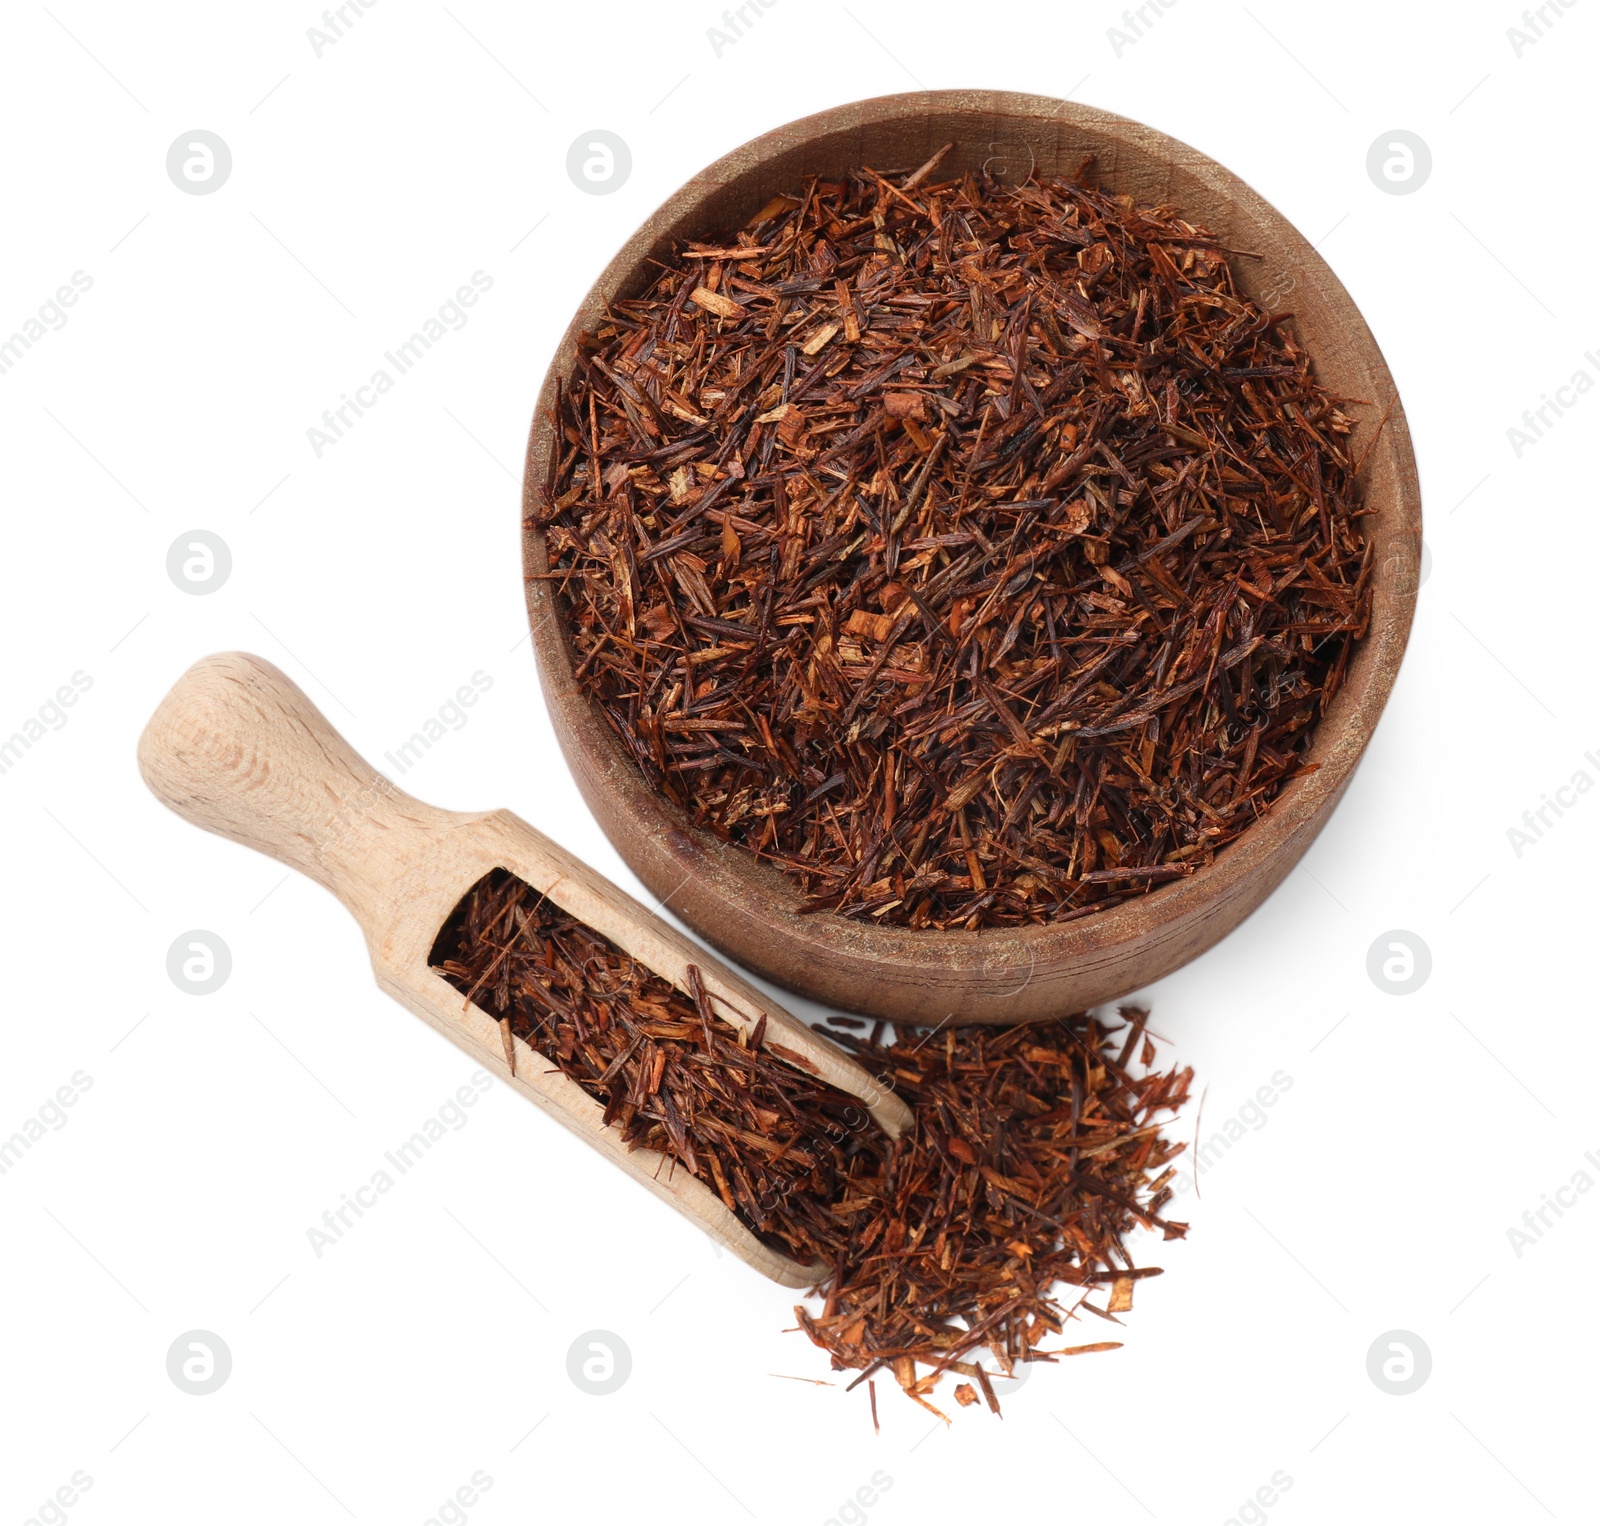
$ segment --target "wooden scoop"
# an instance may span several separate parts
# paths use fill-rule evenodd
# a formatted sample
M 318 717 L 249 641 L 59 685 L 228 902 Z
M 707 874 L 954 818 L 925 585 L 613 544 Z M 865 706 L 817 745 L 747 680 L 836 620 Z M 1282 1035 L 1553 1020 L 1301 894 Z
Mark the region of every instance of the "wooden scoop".
M 496 867 L 506 869 L 688 995 L 688 965 L 696 965 L 718 1016 L 747 1033 L 764 1014 L 769 1035 L 808 1061 L 823 1080 L 857 1097 L 884 1132 L 896 1138 L 912 1120 L 906 1105 L 837 1048 L 617 887 L 510 812 L 460 813 L 437 809 L 408 796 L 358 756 L 298 687 L 272 664 L 248 653 L 223 653 L 204 658 L 184 673 L 159 706 L 139 741 L 139 766 L 147 785 L 169 808 L 199 826 L 268 854 L 314 878 L 345 903 L 366 937 L 379 986 L 500 1078 L 551 1114 L 752 1267 L 789 1287 L 810 1285 L 827 1273 L 827 1266 L 805 1266 L 764 1245 L 708 1186 L 658 1152 L 626 1148 L 619 1128 L 602 1124 L 602 1105 L 521 1039 L 512 1039 L 513 1071 L 496 1020 L 464 999 L 427 961 L 440 928 L 471 887 Z

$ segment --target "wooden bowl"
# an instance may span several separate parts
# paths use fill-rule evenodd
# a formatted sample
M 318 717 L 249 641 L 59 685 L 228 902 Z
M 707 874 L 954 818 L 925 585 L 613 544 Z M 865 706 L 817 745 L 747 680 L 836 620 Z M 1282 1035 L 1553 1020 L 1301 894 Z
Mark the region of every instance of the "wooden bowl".
M 1070 171 L 1090 152 L 1103 185 L 1144 202 L 1169 202 L 1215 232 L 1226 247 L 1260 256 L 1232 260 L 1238 284 L 1259 302 L 1291 311 L 1321 381 L 1336 393 L 1364 402 L 1352 449 L 1366 453 L 1361 479 L 1375 551 L 1371 624 L 1308 750 L 1318 769 L 1289 783 L 1266 815 L 1193 875 L 1099 913 L 1056 926 L 946 931 L 887 927 L 828 913 L 799 915 L 800 889 L 744 848 L 720 841 L 651 789 L 598 708 L 579 691 L 561 600 L 542 579 L 525 582 L 533 644 L 556 733 L 585 799 L 623 859 L 667 908 L 724 953 L 779 985 L 839 1009 L 908 1022 L 1002 1023 L 1069 1013 L 1122 995 L 1172 972 L 1217 942 L 1262 903 L 1306 851 L 1338 802 L 1382 712 L 1403 654 L 1416 599 L 1421 547 L 1420 493 L 1406 422 L 1383 356 L 1348 294 L 1306 240 L 1261 196 L 1203 154 L 1146 126 L 1073 103 L 1001 91 L 928 91 L 855 102 L 791 123 L 739 147 L 694 177 L 651 216 L 610 263 L 577 311 L 541 390 L 527 451 L 524 502 L 530 515 L 549 468 L 556 382 L 570 380 L 574 337 L 598 326 L 606 300 L 639 294 L 673 239 L 700 238 L 745 222 L 755 209 L 811 172 L 833 177 L 852 167 L 912 168 L 952 141 L 940 178 L 986 164 L 1001 178 Z M 524 526 L 525 571 L 548 571 L 543 536 Z

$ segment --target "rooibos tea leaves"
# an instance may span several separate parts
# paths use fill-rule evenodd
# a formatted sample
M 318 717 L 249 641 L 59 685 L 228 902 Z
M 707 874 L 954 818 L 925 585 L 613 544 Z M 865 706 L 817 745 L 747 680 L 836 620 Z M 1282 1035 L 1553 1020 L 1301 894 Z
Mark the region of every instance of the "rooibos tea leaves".
M 1142 206 L 1072 176 L 1001 186 L 980 174 L 937 180 L 937 159 L 914 173 L 807 181 L 762 207 L 743 230 L 672 249 L 651 286 L 578 343 L 572 384 L 557 396 L 559 451 L 538 517 L 570 624 L 577 674 L 652 785 L 702 825 L 791 875 L 811 909 L 922 928 L 1025 925 L 1085 915 L 1193 872 L 1253 822 L 1295 775 L 1367 621 L 1370 562 L 1347 414 L 1316 378 L 1287 318 L 1242 295 L 1219 241 L 1168 207 Z
M 821 1311 L 796 1310 L 802 1326 L 839 1368 L 888 1373 L 921 1404 L 948 1372 L 973 1379 L 991 1408 L 999 1408 L 991 1380 L 1023 1363 L 1110 1349 L 1116 1340 L 1053 1344 L 1080 1309 L 1111 1320 L 1131 1307 L 1134 1285 L 1158 1269 L 1138 1264 L 1124 1242 L 1136 1225 L 1176 1237 L 1186 1228 L 1164 1215 L 1178 1146 L 1162 1138 L 1160 1116 L 1184 1104 L 1190 1072 L 1155 1073 L 1144 1013 L 1127 1009 L 1120 1031 L 1089 1017 L 988 1028 L 900 1033 L 891 1043 L 841 1018 L 832 1036 L 913 1109 L 914 1127 L 892 1142 L 871 1123 L 860 1101 L 784 1062 L 797 1058 L 764 1039 L 764 1018 L 746 1036 L 713 1014 L 691 966 L 686 993 L 659 977 L 505 871 L 499 869 L 474 886 L 440 932 L 431 961 L 455 987 L 593 1096 L 632 1147 L 649 1147 L 706 1182 L 756 1234 L 802 1263 L 827 1267 Z
M 1160 1269 L 1137 1264 L 1124 1239 L 1137 1226 L 1179 1238 L 1188 1227 L 1165 1216 L 1179 1144 L 1162 1139 L 1160 1117 L 1186 1102 L 1191 1071 L 1155 1072 L 1145 1012 L 1124 1008 L 1125 1028 L 1116 1033 L 1093 1017 L 927 1033 L 908 1029 L 889 1044 L 844 1033 L 840 1040 L 914 1108 L 916 1127 L 901 1139 L 858 1155 L 835 1211 L 844 1226 L 821 1314 L 796 1309 L 802 1327 L 839 1368 L 889 1372 L 921 1404 L 947 1372 L 974 1378 L 990 1408 L 999 1411 L 991 1379 L 1023 1364 L 1115 1348 L 1117 1340 L 1060 1344 L 1065 1322 L 1081 1309 L 1110 1321 L 1132 1307 L 1134 1285 Z M 1076 1288 L 1076 1301 L 1064 1304 L 1060 1288 Z
M 808 1074 L 809 1062 L 766 1040 L 764 1016 L 747 1036 L 715 1014 L 691 965 L 687 995 L 505 870 L 496 870 L 472 888 L 440 932 L 429 961 L 461 992 L 603 1104 L 603 1121 L 618 1126 L 630 1148 L 652 1148 L 707 1183 L 759 1238 L 805 1265 L 831 1261 L 838 1227 L 829 1206 L 839 1195 L 864 1131 L 878 1137 L 861 1100 Z

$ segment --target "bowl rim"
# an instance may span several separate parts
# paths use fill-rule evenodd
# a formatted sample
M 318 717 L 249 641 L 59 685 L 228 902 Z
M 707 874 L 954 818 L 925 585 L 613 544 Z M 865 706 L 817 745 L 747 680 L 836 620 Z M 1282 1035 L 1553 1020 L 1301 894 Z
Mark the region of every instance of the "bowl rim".
M 1373 551 L 1371 614 L 1334 703 L 1319 721 L 1306 756 L 1317 768 L 1290 781 L 1263 815 L 1193 874 L 1107 908 L 1064 921 L 980 929 L 911 929 L 823 912 L 804 916 L 807 944 L 911 971 L 979 971 L 1009 980 L 1019 966 L 1105 960 L 1202 918 L 1208 905 L 1246 894 L 1250 881 L 1268 883 L 1243 912 L 1163 970 L 1168 973 L 1232 930 L 1295 865 L 1345 790 L 1391 694 L 1414 615 L 1421 555 L 1421 500 L 1414 455 L 1399 393 L 1380 348 L 1342 282 L 1291 222 L 1240 178 L 1198 150 L 1143 123 L 1073 102 L 1009 90 L 933 90 L 892 94 L 846 103 L 788 122 L 737 146 L 689 179 L 649 215 L 605 267 L 574 313 L 547 368 L 529 432 L 522 496 L 524 589 L 541 684 L 561 744 L 584 792 L 602 789 L 630 823 L 624 835 L 596 808 L 602 829 L 642 879 L 635 837 L 668 838 L 689 879 L 719 880 L 756 902 L 774 930 L 796 918 L 804 894 L 794 882 L 742 846 L 716 837 L 651 788 L 599 709 L 578 688 L 558 599 L 547 582 L 543 534 L 529 521 L 540 501 L 555 380 L 567 376 L 576 335 L 594 324 L 607 297 L 628 291 L 653 251 L 684 232 L 709 197 L 806 142 L 938 112 L 1011 119 L 1041 131 L 1063 127 L 1111 139 L 1137 157 L 1162 156 L 1168 169 L 1192 175 L 1251 220 L 1271 226 L 1285 262 L 1304 276 L 1339 321 L 1346 349 L 1378 388 L 1350 441 L 1363 440 L 1360 479 L 1366 503 L 1382 496 L 1382 513 L 1368 522 Z M 672 905 L 683 884 L 660 898 L 710 941 L 720 943 L 719 928 Z M 759 971 L 762 962 L 742 948 L 734 953 Z

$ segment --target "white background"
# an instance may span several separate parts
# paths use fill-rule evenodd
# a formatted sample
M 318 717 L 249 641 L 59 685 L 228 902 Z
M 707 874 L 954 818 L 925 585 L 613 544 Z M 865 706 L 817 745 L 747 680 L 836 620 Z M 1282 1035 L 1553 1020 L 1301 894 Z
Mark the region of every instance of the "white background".
M 1178 2 L 1118 53 L 1119 6 L 782 0 L 717 55 L 715 2 L 553 7 L 381 0 L 318 57 L 313 5 L 51 4 L 6 10 L 0 337 L 81 269 L 94 286 L 0 381 L 5 557 L 0 738 L 82 669 L 93 688 L 0 779 L 7 866 L 0 1139 L 82 1069 L 93 1084 L 0 1180 L 0 1522 L 26 1522 L 79 1469 L 94 1482 L 61 1516 L 76 1522 L 424 1522 L 479 1469 L 493 1479 L 466 1519 L 905 1524 L 970 1516 L 1179 1523 L 1591 1520 L 1599 1192 L 1580 1197 L 1518 1256 L 1506 1232 L 1600 1153 L 1591 962 L 1600 798 L 1588 794 L 1518 857 L 1506 831 L 1600 751 L 1593 673 L 1595 394 L 1517 457 L 1506 432 L 1581 367 L 1600 379 L 1600 315 L 1594 295 L 1594 9 L 1547 10 L 1547 37 L 1514 49 L 1518 6 Z M 284 666 L 369 757 L 397 747 L 481 668 L 493 688 L 403 782 L 443 806 L 512 808 L 632 888 L 563 769 L 540 701 L 521 608 L 517 470 L 536 388 L 571 309 L 622 239 L 679 183 L 743 139 L 824 106 L 902 89 L 979 85 L 1067 96 L 1153 123 L 1242 174 L 1320 246 L 1363 310 L 1395 370 L 1419 453 L 1431 564 L 1405 669 L 1366 763 L 1304 868 L 1235 936 L 1148 994 L 1171 1057 L 1197 1067 L 1208 1136 L 1279 1070 L 1293 1083 L 1182 1201 L 1194 1227 L 1128 1316 L 1124 1350 L 1034 1372 L 1001 1419 L 963 1410 L 949 1431 L 880 1383 L 881 1437 L 858 1393 L 777 1378 L 833 1376 L 791 1324 L 792 1297 L 728 1257 L 501 1086 L 320 1260 L 305 1233 L 467 1079 L 469 1062 L 375 991 L 355 924 L 313 884 L 178 821 L 146 794 L 133 765 L 136 733 L 171 680 L 201 653 L 246 647 Z M 320 460 L 305 431 L 478 269 L 494 286 L 453 333 Z M 164 172 L 168 145 L 198 127 L 228 142 L 234 170 L 215 195 L 181 195 Z M 234 973 L 214 996 L 179 993 L 164 968 L 172 939 L 198 927 L 230 945 Z M 1364 168 L 1374 138 L 1403 127 L 1431 146 L 1433 174 L 1414 195 L 1383 195 Z M 632 177 L 612 195 L 582 195 L 565 174 L 568 145 L 600 128 L 632 146 Z M 228 1343 L 232 1377 L 206 1398 L 179 1391 L 164 1364 L 175 1336 L 201 1327 Z M 612 1396 L 580 1393 L 565 1371 L 573 1339 L 598 1327 L 626 1341 L 633 1374 Z M 1422 1337 L 1434 1362 L 1423 1388 L 1395 1397 L 1367 1377 L 1368 1346 L 1394 1328 Z M 232 549 L 226 586 L 196 598 L 168 579 L 168 545 L 199 527 Z M 1368 978 L 1368 947 L 1394 929 L 1432 950 L 1427 984 L 1398 998 Z M 1239 1508 L 1279 1470 L 1293 1480 L 1270 1507 Z M 879 1471 L 876 1504 L 839 1511 Z

